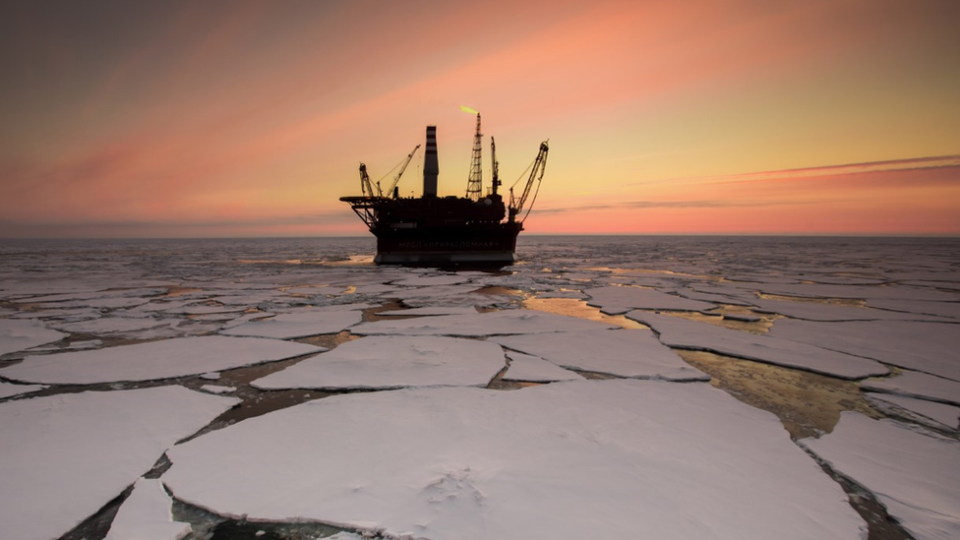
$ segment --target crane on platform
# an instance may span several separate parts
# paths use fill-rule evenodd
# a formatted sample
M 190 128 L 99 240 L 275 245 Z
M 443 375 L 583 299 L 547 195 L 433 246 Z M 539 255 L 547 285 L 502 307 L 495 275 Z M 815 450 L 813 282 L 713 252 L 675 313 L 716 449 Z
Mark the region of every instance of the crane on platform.
M 492 195 L 497 195 L 498 187 L 502 183 L 499 179 L 499 164 L 496 158 L 496 147 L 494 137 L 491 136 L 491 150 L 492 172 Z
M 521 223 L 525 220 L 530 211 L 534 202 L 544 175 L 548 152 L 549 151 L 548 140 L 541 143 L 538 154 L 531 168 L 530 173 L 522 193 L 519 199 L 515 199 L 512 186 L 510 189 L 509 222 L 515 222 L 517 214 L 521 213 L 531 192 L 532 187 L 535 181 L 537 188 L 530 206 Z
M 411 151 L 405 159 L 399 171 L 393 180 L 387 191 L 388 196 L 392 195 L 394 199 L 398 198 L 398 192 L 395 190 L 401 177 L 417 151 L 421 145 L 417 144 L 415 148 Z M 382 192 L 378 195 L 383 196 Z M 378 184 L 378 192 L 379 190 L 379 182 Z
M 365 164 L 361 162 L 359 166 L 359 171 L 361 183 L 361 187 L 364 197 L 372 198 L 374 195 L 373 189 Z
M 363 196 L 369 198 L 385 198 L 381 189 L 380 182 L 377 182 L 375 191 L 364 163 L 360 163 L 359 170 Z M 399 171 L 392 181 L 387 193 L 392 193 L 394 198 L 398 198 L 395 189 L 401 177 L 417 151 L 421 146 L 419 143 L 407 156 L 401 163 Z

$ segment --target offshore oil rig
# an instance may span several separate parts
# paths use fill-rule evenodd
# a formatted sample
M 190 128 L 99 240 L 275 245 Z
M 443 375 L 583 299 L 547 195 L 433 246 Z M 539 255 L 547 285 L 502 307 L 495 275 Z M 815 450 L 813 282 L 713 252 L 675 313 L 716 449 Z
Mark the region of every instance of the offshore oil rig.
M 437 148 L 436 126 L 427 126 L 423 173 L 423 192 L 420 198 L 399 196 L 398 181 L 421 145 L 409 153 L 389 187 L 384 192 L 378 182 L 373 185 L 363 162 L 359 167 L 362 196 L 341 197 L 365 223 L 377 239 L 376 264 L 395 264 L 415 266 L 502 266 L 515 262 L 516 239 L 535 200 L 544 174 L 549 147 L 547 141 L 542 142 L 520 196 L 515 198 L 513 188 L 509 188 L 509 203 L 505 204 L 501 194 L 495 140 L 491 137 L 492 182 L 489 191 L 484 195 L 481 166 L 482 135 L 480 114 L 472 109 L 462 108 L 477 115 L 471 166 L 465 196 L 439 197 L 437 191 L 439 171 Z M 528 212 L 520 217 L 526 206 Z

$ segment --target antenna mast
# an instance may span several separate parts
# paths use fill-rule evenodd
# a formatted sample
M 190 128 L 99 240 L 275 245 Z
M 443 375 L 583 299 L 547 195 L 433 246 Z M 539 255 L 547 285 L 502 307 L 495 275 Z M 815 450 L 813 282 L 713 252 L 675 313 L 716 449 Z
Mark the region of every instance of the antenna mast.
M 467 186 L 466 197 L 476 202 L 482 198 L 482 180 L 481 157 L 481 145 L 482 141 L 481 126 L 481 118 L 479 113 L 477 113 L 477 120 L 475 137 L 472 155 L 472 163 Z

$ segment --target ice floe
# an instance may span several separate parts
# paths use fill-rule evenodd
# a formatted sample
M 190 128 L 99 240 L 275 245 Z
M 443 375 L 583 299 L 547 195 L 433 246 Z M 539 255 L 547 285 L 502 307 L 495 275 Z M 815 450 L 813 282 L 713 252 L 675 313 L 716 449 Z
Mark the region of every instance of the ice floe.
M 870 393 L 865 394 L 869 401 L 877 407 L 885 411 L 891 410 L 891 406 L 898 408 L 906 412 L 908 417 L 920 423 L 943 429 L 950 429 L 955 430 L 960 429 L 960 407 L 909 397 L 891 394 Z
M 678 381 L 708 381 L 711 377 L 685 363 L 674 351 L 660 343 L 652 332 L 645 330 L 601 330 L 589 331 L 494 337 L 489 339 L 508 348 L 537 356 L 562 367 L 632 378 L 655 378 Z
M 171 508 L 172 500 L 164 489 L 160 480 L 141 478 L 134 485 L 133 492 L 123 503 L 115 517 L 104 540 L 178 540 L 190 533 L 192 529 L 189 523 L 173 521 Z
M 895 394 L 960 405 L 960 382 L 939 377 L 928 374 L 906 370 L 896 376 L 883 379 L 866 380 L 861 383 L 861 388 L 865 390 Z
M 664 540 L 706 538 L 746 540 L 859 539 L 866 527 L 841 490 L 804 452 L 793 444 L 775 416 L 746 405 L 710 385 L 629 380 L 564 382 L 508 392 L 468 388 L 405 390 L 335 396 L 249 419 L 184 443 L 168 452 L 173 466 L 162 478 L 177 498 L 225 516 L 274 521 L 313 520 L 364 531 L 378 531 L 388 538 L 453 538 L 464 540 L 549 538 L 553 540 L 644 536 Z
M 872 492 L 892 516 L 917 540 L 948 540 L 960 538 L 960 441 L 922 433 L 890 420 L 874 420 L 850 411 L 843 413 L 833 432 L 818 439 L 802 439 L 800 443 L 808 448 L 840 473 L 849 477 Z
M 8 435 L 0 438 L 0 519 L 4 537 L 19 540 L 46 540 L 60 537 L 118 495 L 144 473 L 177 441 L 192 434 L 237 403 L 236 399 L 204 394 L 176 386 L 105 392 L 87 392 L 17 400 L 0 404 L 0 432 Z
M 222 386 L 218 385 L 211 385 L 207 384 L 200 387 L 203 391 L 215 394 L 223 394 L 232 393 L 236 391 L 235 387 Z
M 22 320 L 0 319 L 0 355 L 21 351 L 44 344 L 55 342 L 67 337 L 67 334 L 50 329 L 40 322 L 28 320 Z
M 0 382 L 0 399 L 33 392 L 41 390 L 48 387 L 41 385 L 17 384 L 13 384 L 1 381 Z
M 362 315 L 359 311 L 351 310 L 320 310 L 309 309 L 278 315 L 272 318 L 259 321 L 252 321 L 221 331 L 223 335 L 250 336 L 283 339 L 290 339 L 323 334 L 337 333 L 361 322 Z
M 508 335 L 534 333 L 545 333 L 597 329 L 611 329 L 617 326 L 553 314 L 520 310 L 512 310 L 462 315 L 449 315 L 396 320 L 384 320 L 360 324 L 350 329 L 352 333 L 360 335 L 392 334 L 413 335 L 438 335 L 475 337 L 497 335 Z
M 498 345 L 482 341 L 433 336 L 372 336 L 342 344 L 331 351 L 300 362 L 283 370 L 254 381 L 250 385 L 263 389 L 298 388 L 335 389 L 370 389 L 447 386 L 485 386 L 506 366 L 504 353 Z
M 411 277 L 404 279 L 392 282 L 391 285 L 423 287 L 430 287 L 461 284 L 469 282 L 469 277 L 457 274 L 452 274 L 448 275 L 428 275 Z
M 825 349 L 809 344 L 729 329 L 715 325 L 641 311 L 632 311 L 627 317 L 652 327 L 658 334 L 661 342 L 668 346 L 684 349 L 709 351 L 725 355 L 805 370 L 847 379 L 856 379 L 886 374 L 890 371 L 878 362 L 864 358 Z
M 687 311 L 700 311 L 717 308 L 716 304 L 681 297 L 661 292 L 657 290 L 632 287 L 607 286 L 599 288 L 587 289 L 583 292 L 591 298 L 586 303 L 591 306 L 599 307 L 603 313 L 615 315 L 626 313 L 633 309 L 641 309 Z
M 103 317 L 101 318 L 69 323 L 50 323 L 53 327 L 66 332 L 99 335 L 111 335 L 146 338 L 154 336 L 149 331 L 167 330 L 177 325 L 180 321 L 174 320 L 163 320 L 147 318 Z
M 476 314 L 477 310 L 473 307 L 465 307 L 451 306 L 447 307 L 441 306 L 436 307 L 425 307 L 402 310 L 383 311 L 376 314 L 380 316 L 428 316 L 451 315 L 469 315 Z
M 867 301 L 868 306 L 881 309 L 914 314 L 931 315 L 960 319 L 960 302 L 913 301 L 909 300 L 885 299 L 872 299 Z
M 933 315 L 926 315 L 878 309 L 804 301 L 789 301 L 762 299 L 758 299 L 753 302 L 756 312 L 780 314 L 787 317 L 806 320 L 835 322 L 848 321 L 878 321 L 882 320 L 915 321 L 942 321 L 950 319 Z
M 0 370 L 0 376 L 13 380 L 49 384 L 89 384 L 124 381 L 141 381 L 193 375 L 290 358 L 322 351 L 327 349 L 305 344 L 268 339 L 215 336 L 203 336 L 171 339 L 99 349 L 26 357 L 21 363 Z
M 775 322 L 769 333 L 775 337 L 812 344 L 829 349 L 876 360 L 897 366 L 930 373 L 960 381 L 960 324 L 904 321 L 836 322 L 830 323 L 782 319 Z
M 549 382 L 579 380 L 584 379 L 581 375 L 535 356 L 513 351 L 508 351 L 507 356 L 510 360 L 509 368 L 503 376 L 503 380 L 533 382 Z

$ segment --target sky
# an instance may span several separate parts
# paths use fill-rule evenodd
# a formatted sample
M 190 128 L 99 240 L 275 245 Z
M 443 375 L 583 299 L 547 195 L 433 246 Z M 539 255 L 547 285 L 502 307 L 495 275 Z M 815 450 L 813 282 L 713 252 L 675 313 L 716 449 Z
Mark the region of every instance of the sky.
M 502 183 L 522 188 L 541 141 L 549 139 L 550 151 L 543 184 L 525 227 L 529 234 L 807 234 L 960 235 L 960 3 L 955 0 L 837 0 L 431 1 L 106 1 L 38 0 L 0 5 L 0 237 L 214 237 L 364 235 L 366 227 L 338 197 L 361 194 L 358 165 L 365 162 L 373 180 L 389 184 L 403 158 L 424 140 L 425 125 L 437 125 L 441 195 L 465 195 L 476 118 L 460 109 L 463 104 L 482 112 L 485 180 L 490 185 L 489 136 L 495 136 Z M 422 167 L 415 159 L 399 182 L 401 195 L 420 195 Z

